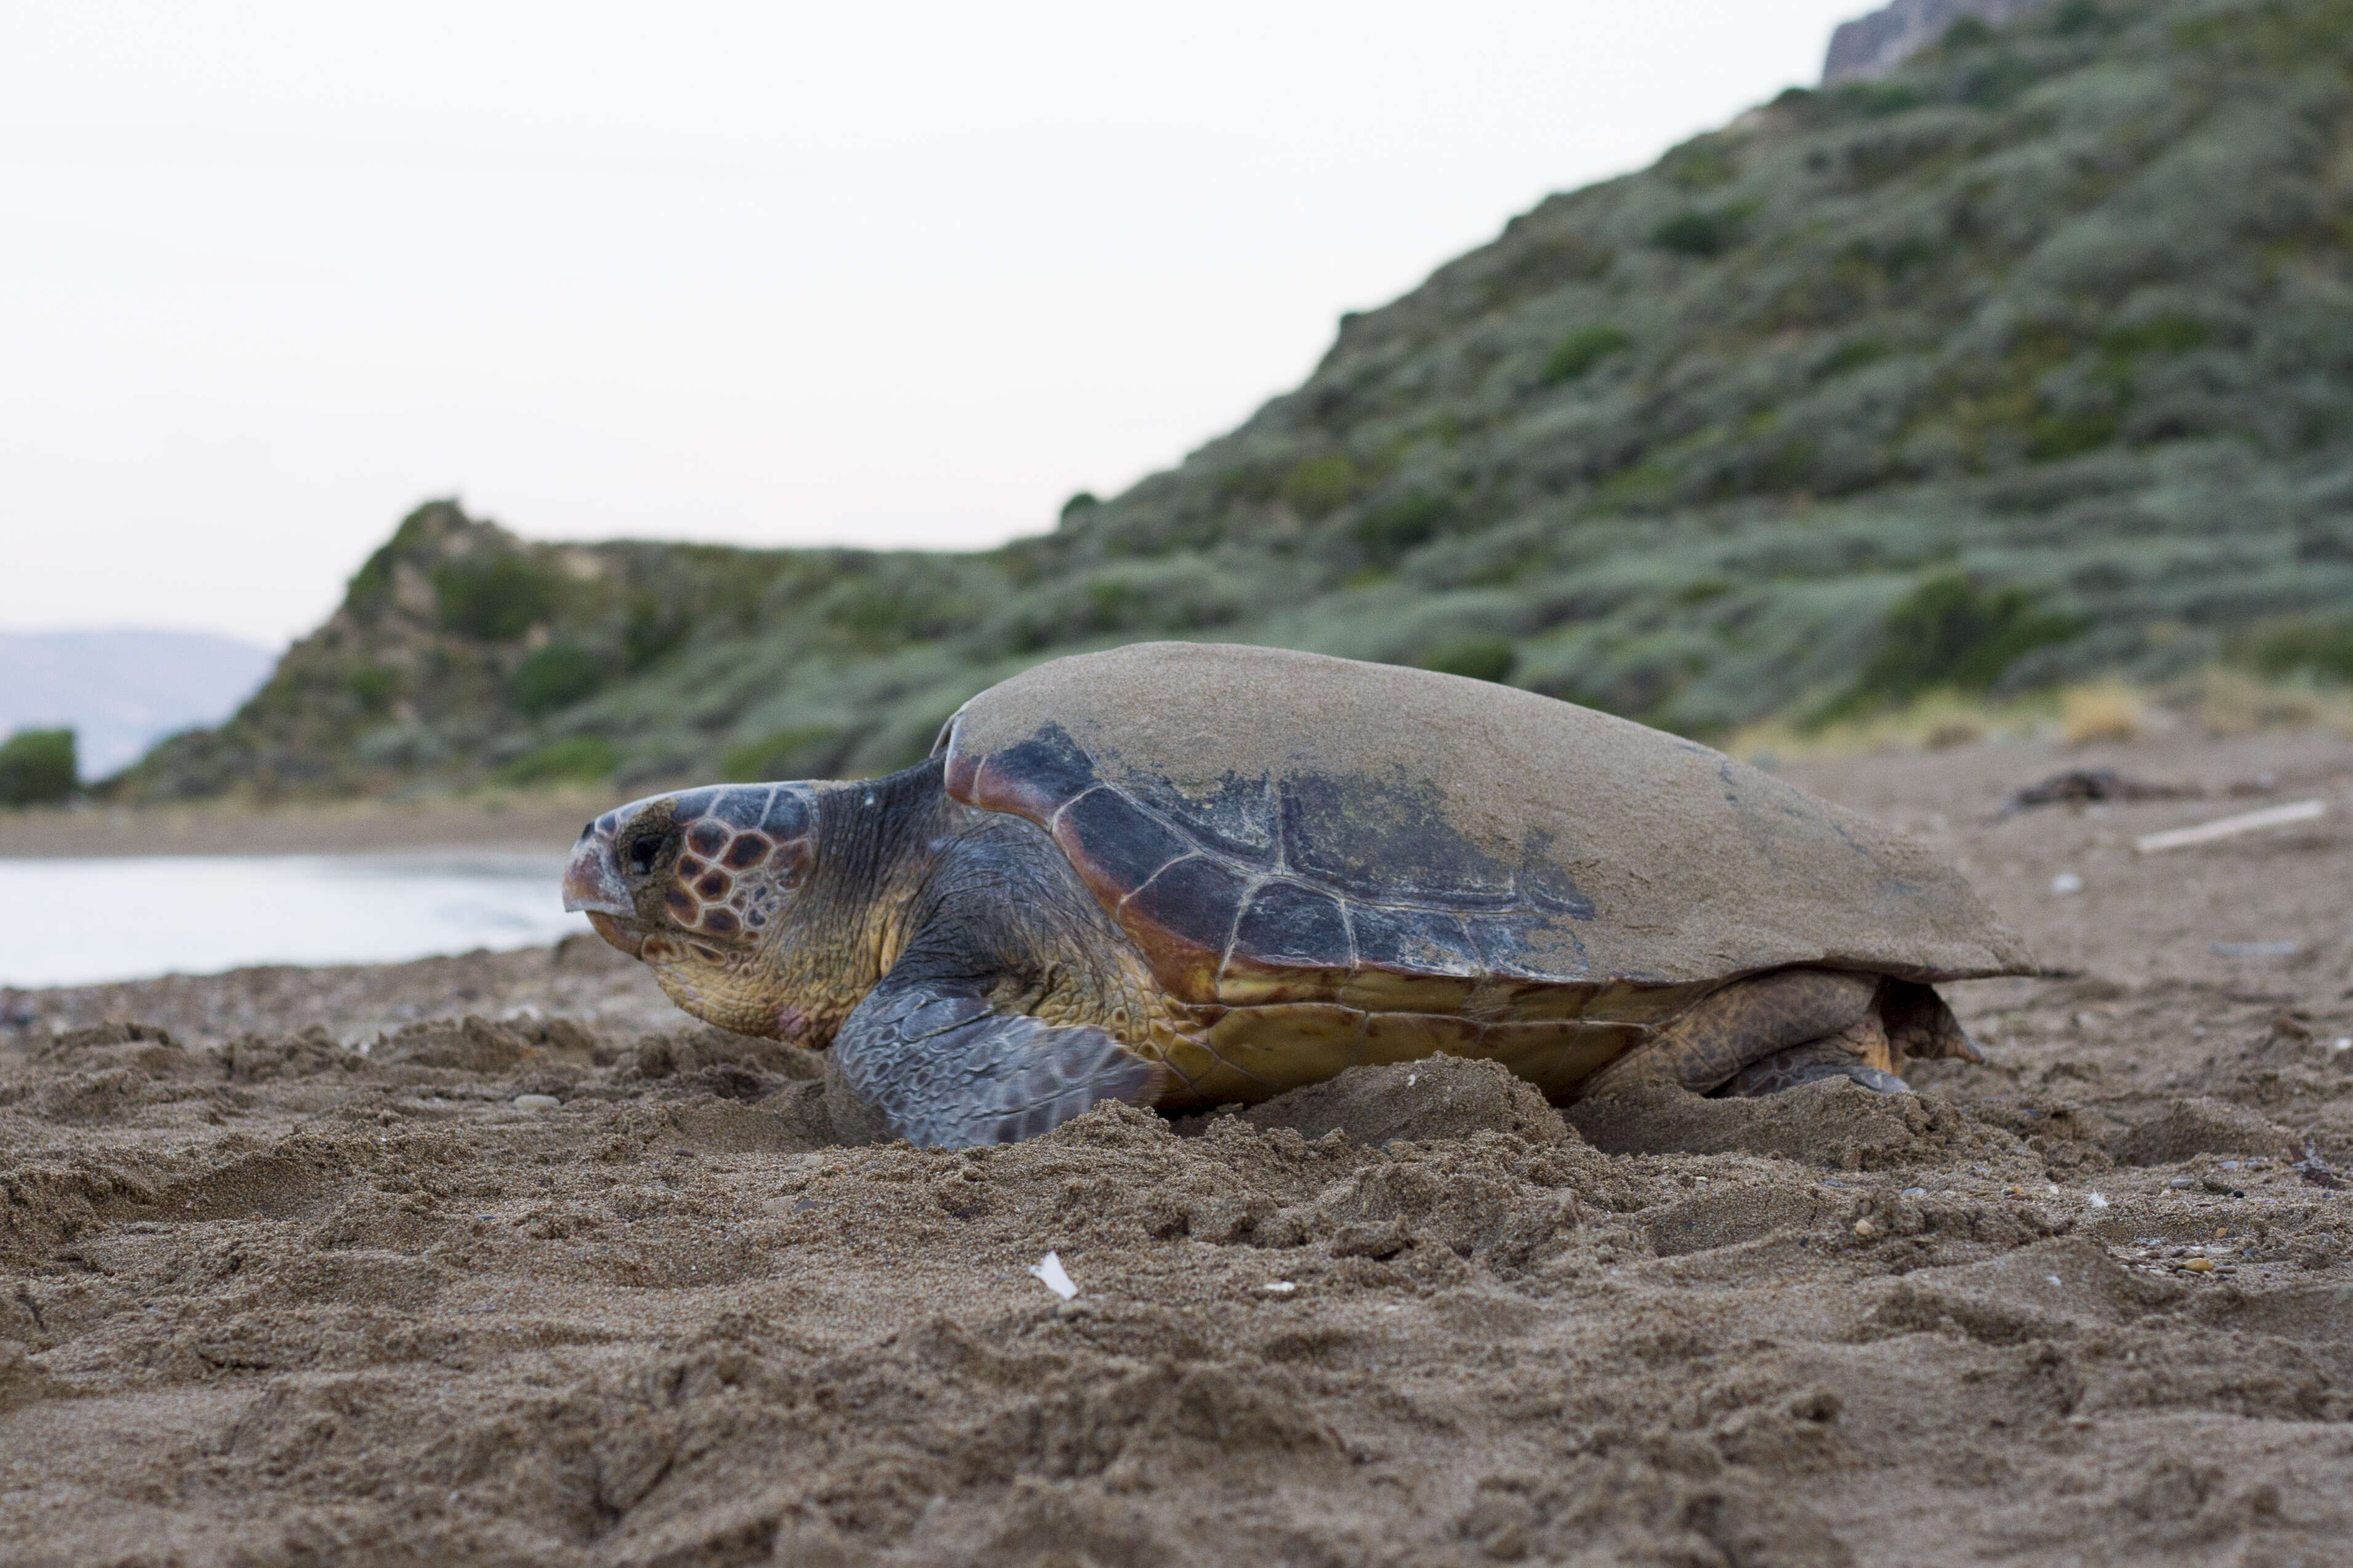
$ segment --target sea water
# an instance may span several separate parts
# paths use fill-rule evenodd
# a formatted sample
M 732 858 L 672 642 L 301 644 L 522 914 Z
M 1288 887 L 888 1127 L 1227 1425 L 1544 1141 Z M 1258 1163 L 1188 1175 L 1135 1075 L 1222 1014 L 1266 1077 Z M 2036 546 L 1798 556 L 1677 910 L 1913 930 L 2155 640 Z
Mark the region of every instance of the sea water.
M 584 917 L 564 913 L 559 888 L 563 857 L 496 851 L 359 855 L 157 857 L 106 858 L 0 858 L 0 985 L 43 986 L 143 977 L 174 972 L 195 974 L 263 963 L 320 964 L 386 963 L 483 948 L 503 950 L 547 943 L 587 926 Z

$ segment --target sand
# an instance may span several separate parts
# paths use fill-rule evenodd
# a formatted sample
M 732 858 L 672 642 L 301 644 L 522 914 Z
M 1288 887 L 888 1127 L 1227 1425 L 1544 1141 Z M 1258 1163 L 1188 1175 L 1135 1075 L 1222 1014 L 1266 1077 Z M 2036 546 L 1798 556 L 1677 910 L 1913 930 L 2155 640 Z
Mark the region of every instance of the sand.
M 560 854 L 572 845 L 587 819 L 614 803 L 604 796 L 566 789 L 543 793 L 485 794 L 471 796 L 290 805 L 264 809 L 235 803 L 121 806 L 85 802 L 61 806 L 0 811 L 0 858 L 171 855 L 335 854 L 403 850 L 511 850 Z
M 1023 1147 L 956 1154 L 866 1145 L 816 1057 L 691 1026 L 624 962 L 591 944 L 366 970 L 289 969 L 0 997 L 0 1563 L 2291 1563 L 2342 1561 L 2353 1508 L 2353 1198 L 2332 1173 L 2353 1159 L 2353 752 L 2344 742 L 2295 737 L 2127 745 L 2084 754 L 2019 745 L 1812 765 L 1793 777 L 1920 836 L 1954 860 L 2046 956 L 2052 976 L 1952 988 L 1992 1064 L 1915 1068 L 1916 1098 L 1826 1085 L 1767 1100 L 1554 1110 L 1484 1064 L 1373 1068 L 1238 1116 L 1100 1111 Z M 2063 766 L 2095 764 L 2207 789 L 2208 798 L 1992 816 L 2009 792 Z M 2137 856 L 2135 835 L 2305 797 L 2329 803 L 2322 819 L 2165 855 Z M 1027 1270 L 1052 1250 L 1081 1293 L 1063 1303 Z

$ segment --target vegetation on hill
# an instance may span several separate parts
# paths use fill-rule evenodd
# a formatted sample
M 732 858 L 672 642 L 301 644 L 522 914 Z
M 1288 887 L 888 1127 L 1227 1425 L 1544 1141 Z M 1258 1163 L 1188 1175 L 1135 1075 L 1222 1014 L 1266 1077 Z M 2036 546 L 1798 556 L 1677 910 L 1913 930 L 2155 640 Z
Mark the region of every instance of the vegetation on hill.
M 637 543 L 526 545 L 439 502 L 416 513 L 353 580 L 345 605 L 229 725 L 165 744 L 123 781 L 134 794 L 382 787 L 407 778 L 767 776 L 884 770 L 919 756 L 962 699 L 1031 661 L 1085 647 L 1171 635 L 1284 645 L 1501 679 L 1706 737 L 1765 715 L 1844 716 L 1944 687 L 2000 695 L 2100 673 L 2158 680 L 2228 658 L 2295 678 L 2353 679 L 2353 0 L 2065 0 L 2004 27 L 1965 26 L 1883 81 L 1788 94 L 1634 174 L 1551 198 L 1390 306 L 1348 317 L 1315 374 L 1232 432 L 1115 498 L 1075 497 L 1052 533 L 975 555 L 752 551 Z

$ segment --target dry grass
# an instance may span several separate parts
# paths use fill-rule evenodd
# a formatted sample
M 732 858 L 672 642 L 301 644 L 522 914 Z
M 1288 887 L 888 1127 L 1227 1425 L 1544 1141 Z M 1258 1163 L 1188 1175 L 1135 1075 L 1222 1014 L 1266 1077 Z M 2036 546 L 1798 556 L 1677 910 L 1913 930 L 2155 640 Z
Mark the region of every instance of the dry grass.
M 1905 706 L 1862 718 L 1811 728 L 1785 718 L 1764 721 L 1739 731 L 1725 747 L 1734 756 L 1775 761 L 1936 750 L 1983 742 L 2057 741 L 2072 746 L 2126 742 L 2189 724 L 2221 738 L 2269 731 L 2323 730 L 2353 738 L 2353 690 L 2263 680 L 2238 669 L 2217 667 L 2156 691 L 2112 679 L 1989 701 L 1948 691 L 1929 693 Z
M 2165 704 L 2195 719 L 2211 735 L 2236 736 L 2266 730 L 2324 729 L 2353 737 L 2353 689 L 2316 687 L 2308 683 L 2266 681 L 2243 671 L 2217 666 L 2162 692 Z
M 1746 727 L 1735 735 L 1726 749 L 1738 757 L 1788 760 L 1895 752 L 1932 751 L 1980 742 L 2024 740 L 2046 732 L 2059 721 L 2060 699 L 2056 693 L 2037 693 L 2001 702 L 1991 702 L 1948 691 L 1931 692 L 1900 707 L 1826 725 L 1808 726 L 1788 719 L 1771 719 Z
M 2141 691 L 2121 682 L 2109 681 L 2067 689 L 2062 696 L 2061 731 L 2063 742 L 2072 746 L 2101 742 L 2128 742 L 2140 734 L 2148 721 L 2148 706 Z

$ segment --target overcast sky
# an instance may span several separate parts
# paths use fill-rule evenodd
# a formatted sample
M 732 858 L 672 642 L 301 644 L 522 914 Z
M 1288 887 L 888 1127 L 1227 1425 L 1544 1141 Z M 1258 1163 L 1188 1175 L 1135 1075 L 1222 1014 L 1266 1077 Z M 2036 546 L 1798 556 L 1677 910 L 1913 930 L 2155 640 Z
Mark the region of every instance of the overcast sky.
M 1382 303 L 1548 193 L 1629 169 L 1818 71 L 1831 26 L 1869 0 L 1457 0 L 1457 4 L 805 5 L 172 4 L 0 1 L 0 500 L 9 547 L 0 629 L 128 626 L 201 628 L 282 642 L 331 610 L 348 574 L 416 500 L 447 493 L 533 537 L 667 536 L 767 543 L 980 546 L 1045 529 L 1071 490 L 1114 491 L 1230 426 L 1313 367 L 1343 310 Z

